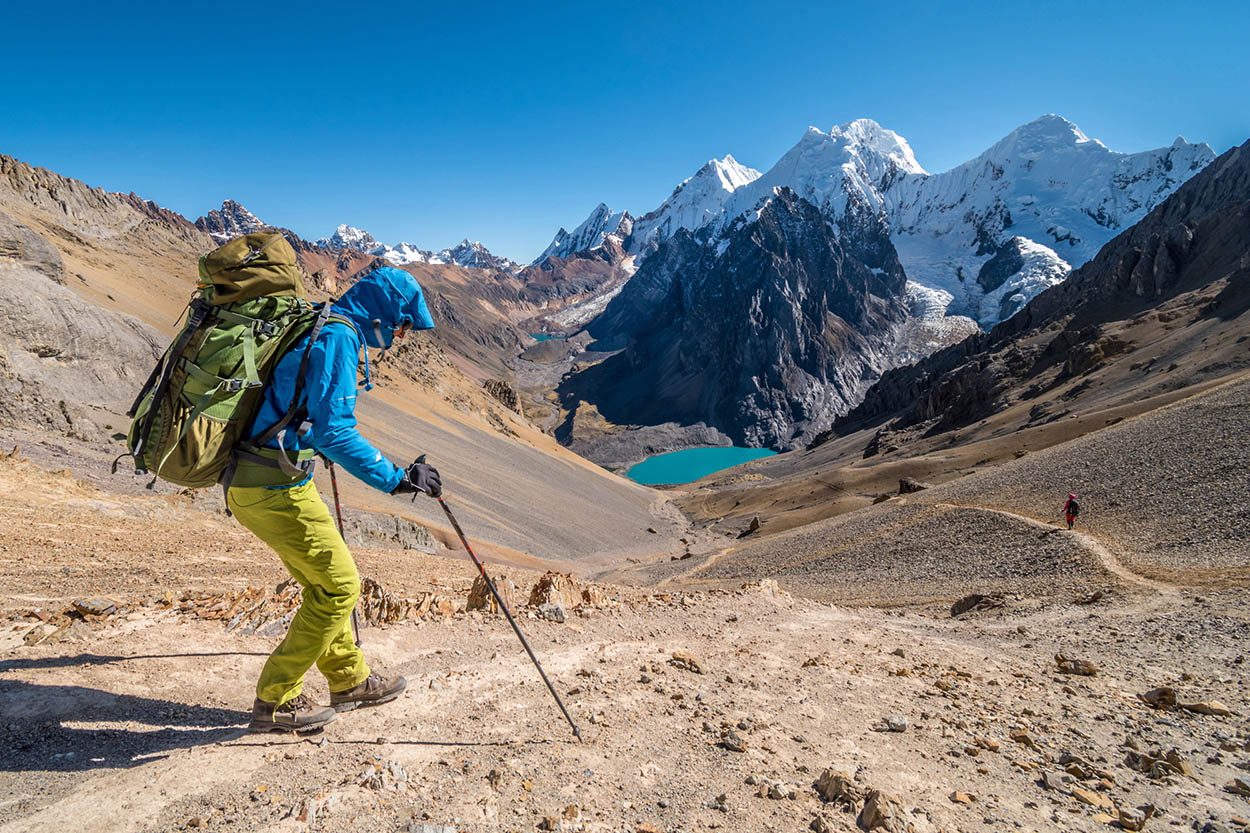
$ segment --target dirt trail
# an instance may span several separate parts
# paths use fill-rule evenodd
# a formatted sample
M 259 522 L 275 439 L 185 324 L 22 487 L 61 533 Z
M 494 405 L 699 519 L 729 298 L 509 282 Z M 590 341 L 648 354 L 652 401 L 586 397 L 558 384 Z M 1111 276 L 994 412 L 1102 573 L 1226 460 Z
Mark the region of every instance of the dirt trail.
M 942 502 L 930 505 L 951 509 L 962 508 L 988 512 L 1007 517 L 1025 523 L 1038 529 L 1075 538 L 1091 553 L 1096 556 L 1101 567 L 1126 583 L 1132 585 L 1159 593 L 1175 595 L 1182 591 L 1177 585 L 1149 578 L 1136 573 L 1126 567 L 1093 535 L 1075 530 L 1066 530 L 1054 524 L 1005 510 L 992 507 Z
M 921 831 L 969 829 L 988 817 L 1038 830 L 1094 830 L 1096 810 L 1034 783 L 1065 752 L 1108 771 L 1114 786 L 1072 782 L 1126 808 L 1153 801 L 1179 822 L 1244 813 L 1244 801 L 1219 790 L 1245 752 L 1212 763 L 1205 749 L 1248 729 L 1246 719 L 1154 712 L 1135 697 L 1153 684 L 1175 684 L 1187 699 L 1219 699 L 1244 713 L 1248 677 L 1234 663 L 1250 634 L 1250 617 L 1232 593 L 1195 606 L 1145 614 L 1131 599 L 1083 609 L 1060 607 L 951 618 L 838 608 L 749 590 L 671 596 L 614 591 L 618 603 L 561 625 L 521 616 L 521 624 L 590 742 L 577 744 L 503 619 L 474 614 L 363 631 L 366 654 L 380 668 L 409 675 L 410 691 L 390 707 L 349 713 L 312 739 L 242 734 L 251 685 L 273 640 L 230 633 L 208 622 L 131 623 L 80 642 L 8 649 L 0 663 L 6 753 L 0 754 L 0 831 L 179 829 L 193 822 L 209 830 L 396 830 L 414 821 L 463 831 L 536 830 L 547 816 L 563 831 L 706 830 L 798 830 L 821 814 L 838 830 L 854 830 L 853 816 L 821 801 L 811 785 L 827 766 L 900 797 L 899 813 Z M 1179 747 L 1200 778 L 1156 781 L 1122 766 L 1125 733 L 1147 746 Z M 1203 651 L 1193 654 L 1170 638 L 1151 645 L 1121 636 L 1155 629 L 1204 638 Z M 1052 657 L 1059 651 L 1095 662 L 1097 677 L 1058 675 Z M 795 798 L 761 798 L 749 775 L 793 788 Z M 669 662 L 676 649 L 695 655 L 702 674 Z M 903 732 L 872 731 L 890 715 L 908 721 Z M 747 751 L 726 748 L 723 727 L 732 727 Z M 1011 741 L 1013 727 L 1027 731 L 1036 749 Z M 956 789 L 977 797 L 970 807 L 948 800 Z M 312 673 L 308 689 L 324 700 L 324 685 Z M 708 806 L 724 793 L 726 811 Z

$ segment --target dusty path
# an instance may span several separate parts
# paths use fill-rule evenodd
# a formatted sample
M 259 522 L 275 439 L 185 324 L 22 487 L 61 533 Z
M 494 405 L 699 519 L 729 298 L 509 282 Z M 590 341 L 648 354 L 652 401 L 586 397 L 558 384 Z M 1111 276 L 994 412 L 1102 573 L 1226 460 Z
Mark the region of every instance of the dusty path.
M 490 831 L 800 830 L 820 814 L 836 830 L 855 830 L 853 814 L 821 801 L 811 784 L 829 766 L 898 797 L 897 815 L 921 831 L 982 829 L 984 819 L 1029 830 L 1098 831 L 1097 809 L 1076 801 L 1065 789 L 1080 786 L 1122 808 L 1151 802 L 1167 811 L 1161 824 L 1245 815 L 1245 800 L 1222 791 L 1250 750 L 1221 751 L 1222 738 L 1250 737 L 1246 718 L 1154 712 L 1135 696 L 1155 684 L 1174 684 L 1187 700 L 1218 699 L 1243 714 L 1250 694 L 1241 658 L 1250 637 L 1250 615 L 1232 594 L 1144 615 L 1136 602 L 999 612 L 960 619 L 836 608 L 752 591 L 660 595 L 613 591 L 617 602 L 561 625 L 521 616 L 521 623 L 590 742 L 577 745 L 507 626 L 499 617 L 470 615 L 364 631 L 365 648 L 375 665 L 410 676 L 410 692 L 391 707 L 350 713 L 312 739 L 242 735 L 250 686 L 273 640 L 225 632 L 216 622 L 134 622 L 76 643 L 10 648 L 0 660 L 3 745 L 0 762 L 0 831 L 249 830 L 398 830 L 412 823 L 450 826 L 460 832 Z M 1123 766 L 1126 734 L 1144 747 L 1178 748 L 1197 777 L 1154 779 Z M 1066 753 L 1087 763 L 1092 776 L 1055 793 L 1036 781 Z M 1097 677 L 1057 675 L 1052 657 L 1059 651 L 1095 662 Z M 748 779 L 780 783 L 781 799 L 762 797 Z M 671 664 L 674 650 L 693 654 L 702 674 Z M 890 716 L 906 719 L 902 732 L 872 731 Z M 976 797 L 970 806 L 950 801 L 954 790 Z M 730 727 L 746 751 L 725 747 Z M 1035 748 L 1011 740 L 1024 730 Z M 314 672 L 309 690 L 326 696 Z
M 1061 534 L 1077 539 L 1087 551 L 1095 555 L 1101 567 L 1127 584 L 1156 592 L 1176 595 L 1181 589 L 1177 585 L 1149 578 L 1136 573 L 1124 566 L 1095 536 L 1074 529 L 1070 530 L 1031 517 L 992 507 L 940 502 L 931 505 L 950 509 L 969 508 L 1005 516 L 1027 524 L 1050 533 Z

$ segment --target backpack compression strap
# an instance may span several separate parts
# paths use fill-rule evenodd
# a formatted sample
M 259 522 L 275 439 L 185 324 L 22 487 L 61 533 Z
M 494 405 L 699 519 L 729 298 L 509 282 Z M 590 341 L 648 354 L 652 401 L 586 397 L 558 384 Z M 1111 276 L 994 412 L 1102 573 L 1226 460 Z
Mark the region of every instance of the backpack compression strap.
M 174 369 L 177 365 L 179 358 L 196 331 L 207 317 L 211 307 L 203 298 L 197 295 L 189 303 L 190 314 L 187 323 L 167 353 L 163 361 L 153 372 L 128 414 L 133 416 L 145 395 L 152 385 L 159 369 L 160 376 L 152 402 L 132 455 L 136 466 L 136 474 L 146 473 L 146 469 L 142 469 L 141 458 L 159 411 L 159 405 L 167 390 Z
M 265 431 L 251 440 L 240 444 L 233 450 L 230 462 L 221 479 L 223 494 L 228 492 L 240 460 L 280 469 L 285 474 L 293 478 L 310 474 L 315 466 L 315 456 L 303 461 L 296 465 L 286 453 L 283 440 L 286 428 L 299 416 L 300 425 L 298 431 L 302 435 L 307 430 L 306 417 L 306 408 L 298 403 L 303 392 L 307 369 L 312 348 L 325 325 L 331 319 L 330 310 L 333 302 L 328 301 L 323 304 L 309 332 L 308 343 L 303 352 L 298 369 L 291 403 L 282 417 Z M 278 437 L 280 447 L 275 461 L 258 454 L 273 437 Z

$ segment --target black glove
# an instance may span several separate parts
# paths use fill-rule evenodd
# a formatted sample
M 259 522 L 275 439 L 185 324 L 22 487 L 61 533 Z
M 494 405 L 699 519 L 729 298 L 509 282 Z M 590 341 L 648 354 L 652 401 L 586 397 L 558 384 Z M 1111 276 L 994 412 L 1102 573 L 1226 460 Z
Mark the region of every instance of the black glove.
M 436 468 L 424 462 L 425 455 L 422 455 L 407 468 L 402 479 L 391 494 L 402 494 L 422 492 L 436 498 L 441 496 L 442 490 L 441 478 Z

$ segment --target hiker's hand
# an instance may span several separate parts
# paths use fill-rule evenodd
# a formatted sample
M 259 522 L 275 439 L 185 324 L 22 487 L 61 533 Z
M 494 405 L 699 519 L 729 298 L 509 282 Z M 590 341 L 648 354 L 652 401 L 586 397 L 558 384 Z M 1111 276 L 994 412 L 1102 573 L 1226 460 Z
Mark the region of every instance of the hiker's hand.
M 436 468 L 420 460 L 424 458 L 420 458 L 408 467 L 403 477 L 392 493 L 399 494 L 422 492 L 436 498 L 442 494 L 441 478 Z

